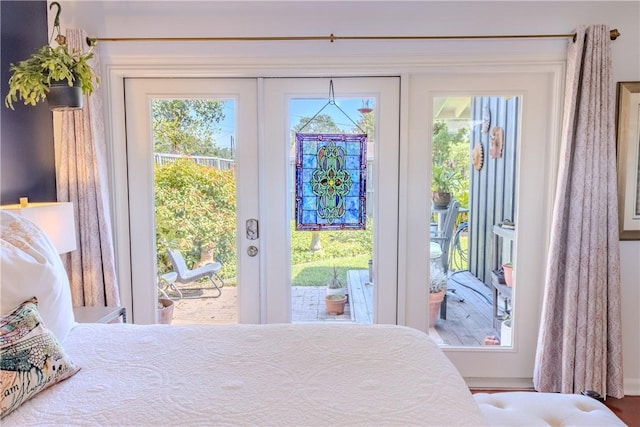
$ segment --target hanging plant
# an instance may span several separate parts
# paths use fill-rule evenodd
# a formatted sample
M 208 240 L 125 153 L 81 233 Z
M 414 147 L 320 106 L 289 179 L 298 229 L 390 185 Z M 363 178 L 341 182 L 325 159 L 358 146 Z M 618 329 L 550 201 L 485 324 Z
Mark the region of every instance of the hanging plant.
M 27 105 L 35 106 L 39 102 L 45 100 L 51 89 L 52 84 L 63 84 L 69 87 L 76 87 L 83 94 L 91 95 L 99 81 L 88 61 L 94 56 L 91 48 L 87 53 L 70 52 L 65 44 L 54 48 L 47 44 L 35 52 L 28 58 L 10 66 L 12 74 L 9 80 L 9 91 L 5 99 L 5 106 L 14 110 L 13 103 L 20 99 Z
M 90 95 L 99 81 L 89 63 L 93 56 L 93 43 L 86 54 L 79 51 L 69 51 L 66 44 L 66 38 L 60 32 L 59 18 L 61 11 L 60 3 L 53 1 L 48 9 L 57 8 L 52 36 L 57 30 L 57 36 L 55 40 L 59 45 L 55 48 L 49 45 L 43 46 L 26 59 L 10 66 L 11 76 L 9 80 L 9 91 L 5 99 L 5 106 L 14 110 L 13 103 L 21 99 L 25 105 L 35 106 L 38 102 L 48 99 L 51 110 L 82 108 L 82 94 Z

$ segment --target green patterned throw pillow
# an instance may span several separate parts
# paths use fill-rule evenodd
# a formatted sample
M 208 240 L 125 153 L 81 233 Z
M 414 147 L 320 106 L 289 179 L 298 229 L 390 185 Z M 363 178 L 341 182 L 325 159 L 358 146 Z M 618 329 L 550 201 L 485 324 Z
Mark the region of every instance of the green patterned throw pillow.
M 24 402 L 49 387 L 75 374 L 79 369 L 70 359 L 64 351 L 53 334 L 42 322 L 37 306 L 37 298 L 32 298 L 22 304 L 11 313 L 0 318 L 0 386 L 1 390 L 0 419 L 17 408 Z

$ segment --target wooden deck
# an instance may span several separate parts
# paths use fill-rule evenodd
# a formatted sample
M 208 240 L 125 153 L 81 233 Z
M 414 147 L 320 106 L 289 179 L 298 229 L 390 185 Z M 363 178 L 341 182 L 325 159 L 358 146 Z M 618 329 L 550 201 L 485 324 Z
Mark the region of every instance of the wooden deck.
M 448 294 L 447 300 L 446 319 L 438 318 L 435 328 L 433 328 L 442 341 L 439 343 L 455 346 L 481 346 L 486 335 L 499 336 L 499 331 L 494 330 L 493 319 L 492 291 L 468 271 L 461 271 L 451 274 L 448 284 L 448 289 L 454 292 Z
M 357 323 L 373 323 L 373 284 L 368 281 L 368 270 L 348 270 L 347 277 L 349 300 L 351 308 L 351 312 L 352 320 Z
M 447 299 L 446 319 L 439 318 L 434 328 L 430 328 L 430 335 L 438 344 L 457 346 L 481 346 L 485 337 L 489 335 L 499 336 L 499 332 L 493 328 L 493 316 L 492 291 L 468 271 L 459 271 L 451 274 L 448 285 L 448 289 L 452 290 Z M 348 270 L 348 277 L 349 300 L 353 322 L 361 323 L 373 323 L 373 284 L 368 282 L 368 270 Z

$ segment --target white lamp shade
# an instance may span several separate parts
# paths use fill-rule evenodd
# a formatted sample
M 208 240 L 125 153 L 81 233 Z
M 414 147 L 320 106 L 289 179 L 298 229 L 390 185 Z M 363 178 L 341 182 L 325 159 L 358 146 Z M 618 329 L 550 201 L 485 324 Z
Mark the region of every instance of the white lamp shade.
M 76 231 L 73 210 L 73 206 L 71 202 L 47 202 L 43 203 L 30 203 L 25 207 L 21 207 L 19 204 L 2 206 L 0 208 L 22 216 L 36 224 L 49 238 L 57 249 L 59 254 L 67 253 L 76 249 Z

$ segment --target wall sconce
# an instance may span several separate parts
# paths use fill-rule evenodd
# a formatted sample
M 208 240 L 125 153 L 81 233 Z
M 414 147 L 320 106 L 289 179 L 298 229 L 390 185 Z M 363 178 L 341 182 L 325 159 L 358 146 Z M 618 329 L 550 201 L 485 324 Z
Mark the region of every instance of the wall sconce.
M 76 233 L 73 210 L 73 204 L 70 202 L 57 202 L 29 203 L 26 198 L 20 198 L 20 204 L 0 206 L 0 209 L 7 210 L 13 213 L 21 216 L 36 224 L 47 235 L 54 245 L 60 255 L 62 254 L 76 250 Z

